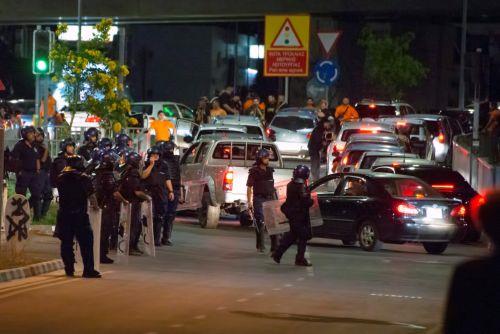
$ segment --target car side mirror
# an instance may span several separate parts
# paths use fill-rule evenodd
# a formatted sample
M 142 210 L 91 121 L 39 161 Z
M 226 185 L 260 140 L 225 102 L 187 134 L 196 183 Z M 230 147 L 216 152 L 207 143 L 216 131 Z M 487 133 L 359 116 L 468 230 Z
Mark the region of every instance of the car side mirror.
M 192 143 L 194 138 L 190 135 L 187 135 L 183 138 L 184 142 L 188 143 Z

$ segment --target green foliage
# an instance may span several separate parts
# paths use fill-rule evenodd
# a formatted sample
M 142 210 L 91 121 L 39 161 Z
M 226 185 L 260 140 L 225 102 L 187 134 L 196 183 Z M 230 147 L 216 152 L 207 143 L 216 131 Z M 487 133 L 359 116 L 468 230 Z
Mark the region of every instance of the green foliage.
M 123 95 L 123 85 L 119 83 L 119 76 L 126 77 L 129 73 L 127 66 L 118 66 L 117 62 L 106 56 L 109 33 L 112 23 L 112 19 L 104 19 L 95 26 L 96 32 L 90 41 L 82 41 L 79 50 L 72 49 L 69 44 L 63 41 L 57 40 L 50 55 L 55 64 L 55 74 L 52 79 L 55 82 L 63 81 L 65 85 L 63 91 L 63 95 L 68 101 L 73 120 L 74 113 L 80 109 L 100 118 L 102 126 L 107 129 L 118 128 L 115 124 L 126 125 L 131 103 Z M 66 24 L 60 24 L 57 29 L 56 33 L 57 37 L 68 29 Z
M 417 86 L 426 76 L 428 69 L 419 61 L 410 55 L 410 45 L 414 38 L 414 34 L 407 33 L 397 37 L 393 37 L 387 34 L 382 36 L 376 36 L 370 29 L 365 28 L 362 32 L 358 43 L 366 49 L 365 68 L 365 73 L 370 83 L 383 89 L 386 94 L 392 99 L 398 99 L 402 98 L 405 89 Z

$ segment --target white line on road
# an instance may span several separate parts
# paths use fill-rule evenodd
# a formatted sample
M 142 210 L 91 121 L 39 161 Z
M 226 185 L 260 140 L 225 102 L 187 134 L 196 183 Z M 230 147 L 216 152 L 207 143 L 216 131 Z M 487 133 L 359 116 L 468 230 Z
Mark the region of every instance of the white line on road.
M 370 296 L 381 297 L 397 298 L 412 299 L 423 299 L 423 297 L 419 296 L 398 295 L 392 294 L 384 294 L 378 293 L 380 294 L 375 293 L 371 293 Z
M 287 288 L 293 287 L 293 284 L 285 284 L 284 287 Z
M 262 292 L 259 292 L 255 293 L 255 296 L 262 296 L 265 294 Z
M 217 311 L 221 311 L 226 309 L 226 307 L 224 306 L 220 306 L 216 308 Z
M 273 291 L 279 291 L 282 289 L 280 288 L 273 288 Z
M 175 324 L 169 326 L 172 328 L 180 328 L 184 326 L 184 324 L 180 323 L 182 324 Z
M 304 281 L 305 278 L 304 277 L 300 277 L 295 280 L 297 281 Z
M 197 315 L 199 316 L 195 316 L 194 319 L 199 320 L 201 320 L 206 319 L 206 315 Z
M 236 300 L 236 302 L 241 303 L 246 302 L 249 300 L 245 298 L 241 298 L 241 299 Z

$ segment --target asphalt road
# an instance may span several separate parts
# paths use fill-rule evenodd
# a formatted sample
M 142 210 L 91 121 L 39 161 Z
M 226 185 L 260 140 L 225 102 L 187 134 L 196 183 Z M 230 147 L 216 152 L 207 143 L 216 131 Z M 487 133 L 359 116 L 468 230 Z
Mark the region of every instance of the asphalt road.
M 419 245 L 388 246 L 376 253 L 367 253 L 355 247 L 342 247 L 339 242 L 328 240 L 314 240 L 308 249 L 308 255 L 314 266 L 310 268 L 297 267 L 293 265 L 295 246 L 285 255 L 280 265 L 273 263 L 269 257 L 255 252 L 253 231 L 239 227 L 235 221 L 227 221 L 217 230 L 200 229 L 191 218 L 183 217 L 174 228 L 174 246 L 159 248 L 156 258 L 144 257 L 132 257 L 128 265 L 101 265 L 104 278 L 97 280 L 64 277 L 61 271 L 29 279 L 0 284 L 0 333 L 136 333 L 140 334 L 167 333 L 421 333 L 438 333 L 449 279 L 453 266 L 469 257 L 486 253 L 485 249 L 477 246 L 453 245 L 441 256 L 426 255 Z

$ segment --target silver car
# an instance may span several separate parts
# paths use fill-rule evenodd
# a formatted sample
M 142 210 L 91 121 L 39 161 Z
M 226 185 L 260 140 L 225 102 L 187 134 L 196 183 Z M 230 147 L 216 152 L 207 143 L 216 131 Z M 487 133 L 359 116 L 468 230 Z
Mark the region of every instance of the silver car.
M 395 152 L 404 153 L 404 148 L 398 145 L 392 145 L 376 143 L 353 143 L 348 145 L 343 153 L 339 163 L 336 169 L 337 172 L 349 172 L 353 170 L 361 157 L 363 153 L 371 151 L 391 152 Z
M 222 125 L 206 124 L 202 124 L 199 129 L 194 138 L 184 138 L 185 141 L 190 142 L 196 142 L 208 136 L 212 137 L 216 137 L 223 138 L 233 134 L 246 135 L 246 127 L 242 126 L 230 125 Z
M 246 133 L 253 136 L 257 136 L 262 140 L 267 140 L 268 138 L 264 127 L 261 122 L 259 118 L 253 116 L 235 115 L 230 115 L 223 117 L 216 117 L 212 120 L 212 124 L 216 125 L 225 126 L 242 126 L 246 127 Z
M 294 158 L 303 159 L 308 156 L 308 144 L 311 134 L 311 133 L 316 126 L 318 121 L 314 111 L 296 108 L 286 108 L 276 114 L 268 128 L 268 134 L 275 142 L 283 157 L 288 158 Z
M 378 144 L 376 143 L 391 145 L 401 145 L 400 141 L 397 135 L 393 134 L 383 133 L 378 134 L 355 134 L 350 137 L 347 142 L 346 147 L 353 143 L 371 143 Z

